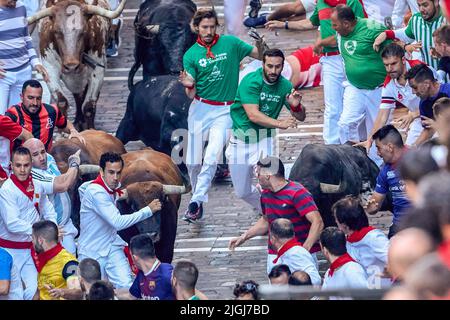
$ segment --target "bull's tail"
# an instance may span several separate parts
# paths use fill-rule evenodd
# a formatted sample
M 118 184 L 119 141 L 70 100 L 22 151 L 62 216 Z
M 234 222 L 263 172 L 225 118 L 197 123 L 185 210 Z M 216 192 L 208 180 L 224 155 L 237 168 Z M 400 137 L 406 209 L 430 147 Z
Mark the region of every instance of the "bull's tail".
M 131 92 L 134 86 L 134 77 L 136 73 L 141 65 L 141 64 L 137 59 L 131 68 L 128 77 L 128 87 Z

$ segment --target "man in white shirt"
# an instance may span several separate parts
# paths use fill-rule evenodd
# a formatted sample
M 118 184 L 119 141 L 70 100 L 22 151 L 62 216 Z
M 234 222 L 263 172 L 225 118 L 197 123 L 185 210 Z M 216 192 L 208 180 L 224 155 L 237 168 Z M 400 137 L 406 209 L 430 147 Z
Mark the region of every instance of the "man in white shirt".
M 270 226 L 270 231 L 269 236 L 274 247 L 277 248 L 277 256 L 273 261 L 273 265 L 283 264 L 287 265 L 292 273 L 296 271 L 305 271 L 310 277 L 313 285 L 321 285 L 321 278 L 318 271 L 316 263 L 313 257 L 295 238 L 294 227 L 290 220 L 282 218 L 279 218 L 274 220 Z M 272 271 L 271 270 L 267 270 L 268 274 Z
M 25 285 L 24 295 L 24 299 L 31 300 L 36 292 L 37 286 L 37 271 L 31 255 L 32 241 L 32 224 L 42 219 L 49 220 L 56 223 L 56 213 L 53 206 L 46 195 L 53 193 L 53 184 L 49 182 L 38 181 L 32 178 L 31 174 L 32 162 L 31 155 L 28 149 L 23 147 L 19 147 L 13 152 L 11 164 L 13 173 L 0 189 L 0 247 L 4 248 L 13 256 L 13 260 Z
M 79 189 L 81 202 L 80 215 L 80 231 L 78 251 L 79 262 L 86 258 L 96 259 L 100 264 L 103 278 L 107 278 L 117 288 L 129 288 L 133 281 L 131 268 L 123 250 L 127 243 L 116 233 L 152 216 L 157 211 L 161 210 L 161 202 L 157 199 L 153 200 L 149 205 L 132 214 L 122 216 L 116 206 L 116 202 L 122 193 L 120 189 L 120 180 L 124 162 L 120 155 L 113 153 L 104 153 L 100 159 L 100 174 L 95 180 L 84 183 Z
M 347 196 L 340 200 L 333 205 L 332 210 L 335 217 L 338 228 L 346 234 L 347 238 L 346 248 L 350 256 L 363 266 L 368 276 L 369 288 L 375 288 L 379 289 L 382 286 L 389 286 L 391 282 L 386 278 L 381 278 L 387 264 L 387 258 L 389 245 L 389 241 L 386 235 L 380 230 L 369 226 L 368 218 L 358 199 L 352 196 Z
M 57 214 L 57 225 L 63 229 L 63 235 L 62 244 L 67 251 L 75 255 L 76 253 L 75 237 L 77 236 L 78 231 L 73 224 L 71 218 L 72 205 L 70 197 L 67 191 L 76 181 L 78 176 L 80 161 L 79 151 L 68 158 L 68 165 L 69 169 L 62 176 L 53 157 L 46 152 L 45 146 L 41 140 L 33 138 L 26 141 L 23 146 L 30 151 L 32 158 L 32 176 L 35 180 L 53 183 L 54 189 L 54 194 L 47 196 L 52 203 Z
M 336 227 L 328 227 L 321 232 L 320 240 L 322 251 L 326 258 L 331 264 L 329 269 L 325 273 L 322 289 L 368 288 L 367 275 L 363 267 L 352 258 L 347 252 L 345 234 Z
M 413 145 L 422 132 L 423 128 L 420 117 L 419 106 L 420 102 L 420 98 L 414 94 L 408 82 L 405 77 L 407 72 L 416 65 L 425 63 L 419 60 L 409 60 L 405 58 L 405 51 L 401 46 L 396 43 L 391 43 L 384 48 L 381 54 L 386 69 L 387 75 L 382 90 L 382 98 L 378 113 L 373 126 L 372 131 L 367 140 L 360 144 L 365 146 L 369 151 L 373 143 L 372 135 L 389 122 L 397 103 L 399 103 L 408 108 L 408 114 L 397 119 L 400 128 L 409 129 L 405 144 L 408 145 Z

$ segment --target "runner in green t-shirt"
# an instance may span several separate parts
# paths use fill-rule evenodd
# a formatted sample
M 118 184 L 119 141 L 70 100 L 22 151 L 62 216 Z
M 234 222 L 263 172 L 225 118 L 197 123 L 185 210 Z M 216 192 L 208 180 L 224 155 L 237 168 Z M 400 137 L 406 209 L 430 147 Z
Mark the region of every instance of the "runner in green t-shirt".
M 305 108 L 300 105 L 301 97 L 300 92 L 293 89 L 291 83 L 281 75 L 285 59 L 282 51 L 277 49 L 265 50 L 263 57 L 263 67 L 245 76 L 240 83 L 237 93 L 235 102 L 231 107 L 231 116 L 233 123 L 233 133 L 226 151 L 233 184 L 237 196 L 247 202 L 255 208 L 260 210 L 260 197 L 255 187 L 252 187 L 253 169 L 260 157 L 273 155 L 272 140 L 276 128 L 285 129 L 295 126 L 296 120 L 305 121 Z M 277 119 L 283 106 L 287 107 L 290 111 L 292 116 L 282 120 Z
M 185 220 L 191 222 L 201 218 L 203 214 L 203 208 L 202 203 L 208 200 L 208 191 L 215 173 L 220 156 L 227 141 L 232 122 L 230 116 L 230 106 L 234 101 L 238 84 L 240 61 L 247 56 L 259 59 L 259 50 L 254 47 L 231 35 L 219 36 L 216 32 L 218 21 L 216 12 L 212 9 L 199 9 L 193 17 L 193 26 L 198 35 L 197 41 L 185 54 L 183 58 L 184 70 L 180 75 L 180 82 L 186 87 L 186 94 L 191 98 L 195 98 L 190 106 L 188 120 L 188 143 L 186 155 L 186 163 L 193 190 L 193 194 L 185 214 Z M 207 138 L 208 144 L 203 158 L 203 144 Z
M 387 30 L 384 26 L 373 20 L 357 18 L 351 8 L 342 5 L 338 5 L 331 15 L 332 28 L 337 31 L 337 42 L 344 61 L 345 70 L 348 81 L 344 82 L 345 92 L 344 90 L 343 111 L 338 122 L 341 143 L 345 143 L 348 141 L 357 141 L 366 140 L 367 136 L 371 132 L 381 101 L 381 97 L 382 85 L 386 76 L 386 71 L 380 54 L 373 49 L 373 42 L 380 32 Z M 375 146 L 372 147 L 368 155 L 381 166 L 382 160 L 377 154 Z M 359 126 L 365 124 L 365 133 L 360 134 Z
M 346 78 L 342 61 L 335 38 L 336 32 L 332 27 L 330 18 L 333 11 L 334 7 L 325 3 L 325 0 L 317 0 L 317 4 L 314 12 L 310 18 L 302 20 L 285 22 L 281 21 L 268 21 L 265 27 L 269 29 L 280 28 L 285 28 L 302 31 L 311 29 L 320 26 L 317 39 L 314 46 L 314 50 L 316 54 L 321 55 L 320 60 L 322 67 L 322 81 L 324 92 L 324 101 L 325 105 L 324 118 L 323 137 L 325 144 L 340 144 L 340 139 L 338 125 L 338 121 L 343 109 L 343 101 L 344 89 L 342 85 Z M 359 0 L 347 0 L 346 5 L 350 7 L 356 16 L 362 18 L 366 17 L 364 9 Z

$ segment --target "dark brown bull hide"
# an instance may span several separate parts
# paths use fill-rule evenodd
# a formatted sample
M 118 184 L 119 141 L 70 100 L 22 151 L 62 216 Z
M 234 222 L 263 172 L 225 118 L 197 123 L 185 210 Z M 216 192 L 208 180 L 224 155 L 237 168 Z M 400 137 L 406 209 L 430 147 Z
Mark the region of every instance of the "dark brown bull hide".
M 155 242 L 156 255 L 161 261 L 170 263 L 172 260 L 177 227 L 177 214 L 181 199 L 181 195 L 165 195 L 163 191 L 163 184 L 168 185 L 183 185 L 183 180 L 177 166 L 172 161 L 170 157 L 164 154 L 148 148 L 148 149 L 130 152 L 123 155 L 125 166 L 123 170 L 121 180 L 122 186 L 127 188 L 128 194 L 128 200 L 119 202 L 119 208 L 122 213 L 132 213 L 146 206 L 154 199 L 159 199 L 162 203 L 162 210 L 151 217 L 137 224 L 134 229 L 120 234 L 126 240 L 138 233 L 148 233 L 152 235 Z

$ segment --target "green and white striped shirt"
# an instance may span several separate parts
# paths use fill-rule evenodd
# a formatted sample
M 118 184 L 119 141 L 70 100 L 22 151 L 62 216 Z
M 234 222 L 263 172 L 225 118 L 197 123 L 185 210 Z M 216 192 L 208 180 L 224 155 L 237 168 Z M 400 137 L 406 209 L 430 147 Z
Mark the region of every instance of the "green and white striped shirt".
M 445 19 L 441 13 L 434 19 L 430 21 L 425 21 L 422 17 L 420 13 L 415 13 L 411 18 L 409 22 L 407 27 L 399 30 L 394 30 L 395 37 L 406 43 L 410 43 L 414 41 L 414 40 L 423 42 L 422 43 L 421 53 L 425 63 L 437 70 L 439 59 L 435 59 L 431 57 L 430 51 L 433 46 L 434 48 L 434 43 L 432 35 L 435 30 L 445 23 Z

